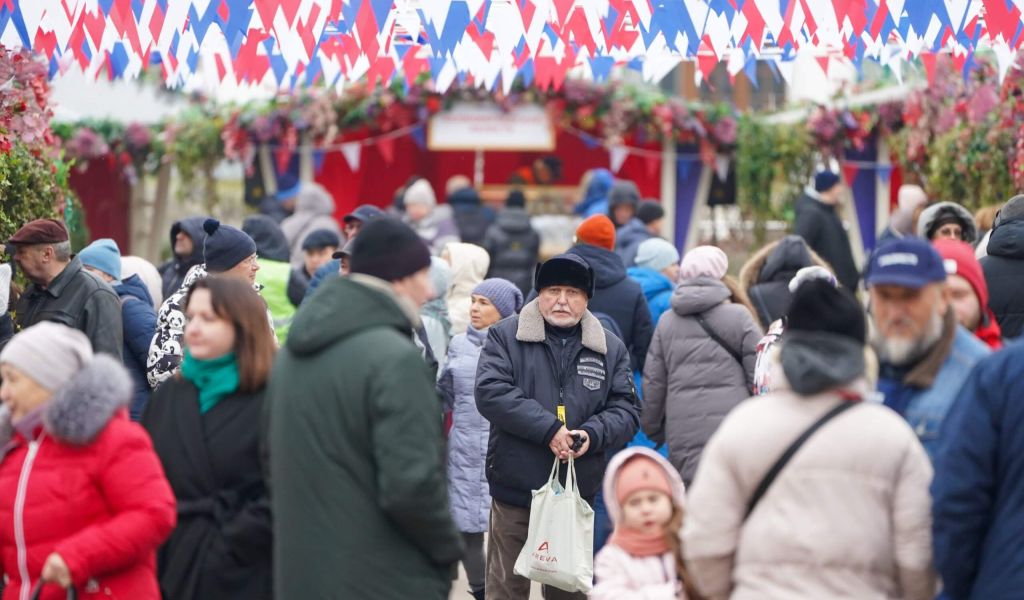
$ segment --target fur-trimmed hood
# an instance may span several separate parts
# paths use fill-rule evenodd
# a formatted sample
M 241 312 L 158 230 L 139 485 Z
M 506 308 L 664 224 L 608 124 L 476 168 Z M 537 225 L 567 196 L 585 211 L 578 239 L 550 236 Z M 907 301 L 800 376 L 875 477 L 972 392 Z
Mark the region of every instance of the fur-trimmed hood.
M 56 391 L 46 406 L 43 415 L 43 427 L 47 433 L 64 442 L 76 445 L 86 445 L 93 441 L 119 410 L 126 408 L 131 401 L 133 386 L 129 375 L 120 362 L 108 355 L 100 354 Z M 5 405 L 0 411 L 0 446 L 5 445 L 11 440 L 14 432 L 9 411 Z
M 928 233 L 935 221 L 941 216 L 948 213 L 955 215 L 962 222 L 963 240 L 973 244 L 978 238 L 977 226 L 973 216 L 965 207 L 953 202 L 940 202 L 929 206 L 921 213 L 917 226 L 917 236 L 923 239 L 928 239 Z
M 525 305 L 520 314 L 516 334 L 516 339 L 521 342 L 543 343 L 546 337 L 544 321 L 539 309 L 538 299 L 536 299 Z M 601 323 L 588 309 L 581 320 L 582 345 L 587 348 L 602 355 L 607 355 L 607 341 L 605 331 Z
M 748 292 L 755 284 L 762 283 L 762 272 L 769 261 L 773 258 L 783 259 L 783 256 L 773 257 L 777 251 L 782 252 L 786 255 L 792 254 L 787 252 L 796 241 L 790 239 L 799 236 L 788 236 L 765 246 L 752 255 L 742 267 L 739 274 L 739 282 L 742 289 Z M 800 239 L 810 256 L 811 263 L 802 265 L 800 268 L 813 265 L 820 266 L 834 273 L 831 265 Z M 789 261 L 779 260 L 780 264 Z

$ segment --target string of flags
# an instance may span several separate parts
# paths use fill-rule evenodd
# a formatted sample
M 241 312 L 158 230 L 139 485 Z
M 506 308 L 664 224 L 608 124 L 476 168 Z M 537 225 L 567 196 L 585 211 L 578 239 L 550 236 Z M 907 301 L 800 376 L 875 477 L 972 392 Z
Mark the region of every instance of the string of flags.
M 767 60 L 788 80 L 798 53 L 811 53 L 826 70 L 833 61 L 847 61 L 859 68 L 865 58 L 890 67 L 899 75 L 902 63 L 920 56 L 929 73 L 936 53 L 947 52 L 966 73 L 971 69 L 976 49 L 990 48 L 1004 74 L 1023 43 L 1021 0 L 450 0 L 0 0 L 0 44 L 31 48 L 49 61 L 51 77 L 75 68 L 93 77 L 134 78 L 157 65 L 167 86 L 179 86 L 202 74 L 243 84 L 271 84 L 287 89 L 315 84 L 333 86 L 366 78 L 371 86 L 428 75 L 438 90 L 444 91 L 457 80 L 509 93 L 515 80 L 544 88 L 558 88 L 570 74 L 606 81 L 615 66 L 635 69 L 651 82 L 661 79 L 683 60 L 695 61 L 698 82 L 722 62 L 731 76 L 753 73 L 757 60 Z

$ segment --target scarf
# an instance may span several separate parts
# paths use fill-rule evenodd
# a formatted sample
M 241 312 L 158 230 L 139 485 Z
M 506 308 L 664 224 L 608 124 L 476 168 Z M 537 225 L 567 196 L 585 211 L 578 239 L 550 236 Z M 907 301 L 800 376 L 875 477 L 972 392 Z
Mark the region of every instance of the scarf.
M 642 533 L 635 529 L 624 526 L 617 526 L 608 542 L 621 548 L 631 555 L 641 557 L 662 555 L 671 551 L 664 531 L 648 534 Z
M 232 352 L 221 357 L 209 360 L 195 359 L 186 348 L 181 368 L 181 375 L 196 386 L 199 392 L 199 406 L 200 414 L 204 414 L 215 406 L 223 399 L 238 390 L 240 383 L 236 355 Z

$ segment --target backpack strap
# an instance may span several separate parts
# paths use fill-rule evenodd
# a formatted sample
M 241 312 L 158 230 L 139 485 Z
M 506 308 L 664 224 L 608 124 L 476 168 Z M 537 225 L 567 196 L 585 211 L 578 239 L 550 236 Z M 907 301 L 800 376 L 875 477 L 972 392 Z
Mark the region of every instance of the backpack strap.
M 742 367 L 743 365 L 743 359 L 739 352 L 738 352 L 727 344 L 710 326 L 706 321 L 703 314 L 696 314 L 694 316 L 701 327 L 709 336 L 714 341 L 729 353 Z
M 758 485 L 748 503 L 744 517 L 744 521 L 748 518 L 782 470 L 807 440 L 820 428 L 835 417 L 859 403 L 858 399 L 853 400 L 844 398 L 839 404 L 828 411 L 797 437 L 770 468 Z

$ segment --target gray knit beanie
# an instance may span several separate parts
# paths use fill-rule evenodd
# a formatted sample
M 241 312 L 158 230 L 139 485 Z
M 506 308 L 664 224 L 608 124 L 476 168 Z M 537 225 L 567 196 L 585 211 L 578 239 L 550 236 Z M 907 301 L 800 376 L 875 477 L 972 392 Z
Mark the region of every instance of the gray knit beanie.
M 472 294 L 486 297 L 495 307 L 503 319 L 519 312 L 523 305 L 523 296 L 521 291 L 516 285 L 509 281 L 501 278 L 490 278 L 484 280 L 473 289 Z
M 44 321 L 23 330 L 11 339 L 0 354 L 0 362 L 14 367 L 48 390 L 55 392 L 93 359 L 93 352 L 91 343 L 87 336 L 80 331 L 55 322 Z

